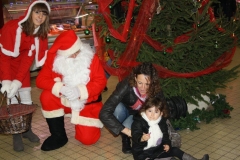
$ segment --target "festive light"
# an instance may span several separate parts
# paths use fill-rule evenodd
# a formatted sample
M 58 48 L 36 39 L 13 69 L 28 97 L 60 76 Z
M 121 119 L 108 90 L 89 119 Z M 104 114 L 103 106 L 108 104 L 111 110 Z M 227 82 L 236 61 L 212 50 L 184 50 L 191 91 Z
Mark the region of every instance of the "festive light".
M 106 43 L 110 43 L 111 41 L 111 39 L 107 36 L 106 38 L 105 36 L 105 41 Z
M 89 29 L 85 29 L 87 30 L 84 30 L 85 35 L 89 35 L 90 34 L 90 30 Z
M 215 48 L 218 48 L 218 43 L 219 42 L 215 41 Z

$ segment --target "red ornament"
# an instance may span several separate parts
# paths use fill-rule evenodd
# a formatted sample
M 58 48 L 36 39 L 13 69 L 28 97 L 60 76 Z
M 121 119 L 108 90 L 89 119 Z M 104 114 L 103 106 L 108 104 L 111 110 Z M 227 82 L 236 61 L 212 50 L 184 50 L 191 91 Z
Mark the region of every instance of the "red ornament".
M 224 108 L 223 113 L 226 114 L 230 115 L 230 110 L 229 109 L 225 109 Z

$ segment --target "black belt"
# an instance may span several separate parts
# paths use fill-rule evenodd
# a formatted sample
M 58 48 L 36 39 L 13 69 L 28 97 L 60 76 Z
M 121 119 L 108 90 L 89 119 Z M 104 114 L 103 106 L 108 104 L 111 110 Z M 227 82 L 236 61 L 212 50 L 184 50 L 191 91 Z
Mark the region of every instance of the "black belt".
M 98 97 L 98 99 L 94 101 L 86 103 L 85 105 L 93 104 L 94 103 L 101 102 L 102 100 L 102 98 L 101 93 Z

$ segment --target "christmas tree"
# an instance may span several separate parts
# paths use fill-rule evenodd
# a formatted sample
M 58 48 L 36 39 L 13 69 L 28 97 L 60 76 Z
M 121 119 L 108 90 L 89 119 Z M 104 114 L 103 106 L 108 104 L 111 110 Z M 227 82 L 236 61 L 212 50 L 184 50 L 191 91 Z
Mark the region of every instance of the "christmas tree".
M 142 62 L 152 62 L 157 69 L 160 77 L 160 84 L 166 97 L 172 99 L 177 96 L 185 99 L 187 103 L 198 105 L 198 101 L 204 101 L 209 104 L 208 110 L 195 108 L 191 113 L 187 113 L 179 118 L 171 119 L 172 124 L 175 128 L 184 129 L 188 128 L 192 130 L 198 129 L 197 123 L 201 121 L 208 123 L 215 118 L 229 118 L 233 108 L 226 102 L 225 95 L 219 95 L 215 93 L 217 88 L 225 88 L 227 82 L 234 80 L 238 76 L 239 70 L 239 65 L 227 70 L 225 69 L 230 63 L 234 55 L 236 48 L 239 44 L 240 28 L 239 4 L 234 0 L 184 0 L 180 1 L 176 0 L 110 0 L 98 0 L 99 9 L 94 16 L 95 17 L 91 27 L 93 34 L 96 52 L 99 56 L 106 71 L 110 74 L 116 76 L 121 80 L 130 73 L 133 67 Z M 204 97 L 209 97 L 210 102 L 203 99 Z M 88 16 L 93 17 L 91 11 Z M 85 31 L 89 34 L 89 28 Z
M 132 67 L 142 62 L 152 62 L 159 71 L 160 81 L 163 91 L 166 97 L 177 96 L 181 96 L 189 103 L 197 104 L 197 100 L 203 100 L 202 95 L 208 95 L 214 93 L 217 88 L 224 88 L 226 83 L 236 78 L 238 73 L 237 66 L 229 70 L 223 69 L 230 63 L 235 51 L 237 44 L 237 37 L 239 30 L 239 21 L 238 8 L 232 17 L 228 17 L 222 13 L 221 7 L 219 1 L 203 0 L 141 0 L 131 0 L 127 1 L 113 0 L 98 1 L 100 15 L 95 18 L 97 34 L 96 37 L 97 44 L 96 49 L 103 62 L 104 68 L 112 75 L 118 76 L 120 80 L 128 74 Z M 104 59 L 108 54 L 112 62 L 111 66 L 108 66 Z M 215 6 L 219 6 L 217 10 Z

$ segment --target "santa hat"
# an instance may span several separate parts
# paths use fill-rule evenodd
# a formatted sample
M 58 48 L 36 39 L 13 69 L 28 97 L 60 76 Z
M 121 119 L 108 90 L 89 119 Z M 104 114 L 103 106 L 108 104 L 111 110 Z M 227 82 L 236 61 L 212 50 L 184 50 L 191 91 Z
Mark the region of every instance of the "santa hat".
M 20 25 L 28 19 L 31 13 L 33 6 L 36 4 L 42 3 L 46 5 L 50 14 L 51 10 L 51 9 L 47 1 L 46 3 L 46 0 L 35 0 L 33 1 L 32 2 L 28 7 L 28 8 L 25 13 L 24 18 L 21 20 L 20 20 L 18 24 Z
M 33 0 L 26 11 L 24 16 L 20 17 L 17 26 L 15 34 L 10 34 L 12 35 L 6 34 L 0 34 L 2 41 L 0 41 L 0 47 L 3 54 L 10 56 L 15 57 L 19 56 L 19 50 L 21 42 L 22 27 L 21 24 L 26 21 L 29 17 L 31 13 L 32 9 L 35 4 L 39 4 L 41 3 L 46 5 L 49 12 L 50 14 L 51 9 L 48 3 L 44 0 Z M 36 66 L 38 67 L 43 65 L 46 59 L 47 54 L 47 51 L 43 52 L 40 52 L 41 46 L 43 42 L 37 37 L 34 38 L 35 43 L 34 44 L 36 45 L 32 45 L 29 51 L 29 55 L 33 54 L 32 53 L 32 50 L 36 49 L 36 56 L 35 54 Z M 7 26 L 13 24 L 11 23 L 6 23 L 5 25 Z M 9 39 L 10 40 L 5 40 L 5 39 Z M 11 38 L 8 37 L 11 36 Z
M 61 33 L 55 40 L 52 46 L 49 50 L 49 52 L 54 53 L 56 53 L 62 56 L 67 57 L 68 57 L 76 52 L 82 48 L 82 43 L 80 39 L 73 30 L 69 30 Z

